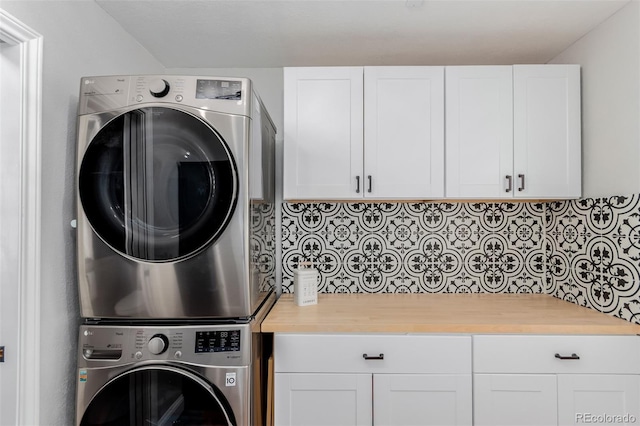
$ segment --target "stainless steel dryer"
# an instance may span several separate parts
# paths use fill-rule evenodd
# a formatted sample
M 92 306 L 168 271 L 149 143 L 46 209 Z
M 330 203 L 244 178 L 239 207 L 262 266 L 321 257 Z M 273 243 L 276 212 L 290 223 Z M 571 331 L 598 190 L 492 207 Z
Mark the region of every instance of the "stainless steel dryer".
M 126 426 L 171 425 L 204 425 L 245 426 L 262 424 L 266 410 L 264 388 L 266 371 L 263 367 L 262 357 L 263 343 L 259 328 L 268 306 L 251 322 L 241 324 L 149 326 L 84 325 L 80 327 L 77 372 L 76 425 Z
M 89 77 L 82 79 L 79 103 L 77 164 L 78 216 L 78 279 L 82 317 L 96 319 L 133 319 L 249 318 L 274 287 L 275 252 L 274 235 L 274 151 L 275 127 L 248 79 L 161 75 Z

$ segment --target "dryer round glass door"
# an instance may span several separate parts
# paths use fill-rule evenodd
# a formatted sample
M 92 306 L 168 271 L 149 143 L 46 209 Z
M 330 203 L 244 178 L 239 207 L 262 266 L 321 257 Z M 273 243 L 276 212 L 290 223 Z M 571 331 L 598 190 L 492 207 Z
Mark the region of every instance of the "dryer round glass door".
M 95 395 L 82 415 L 80 426 L 98 426 L 185 425 L 237 425 L 232 411 L 224 397 L 220 395 L 208 384 L 196 375 L 176 368 L 155 366 L 140 368 L 119 376 L 109 382 Z
M 222 233 L 234 210 L 237 194 L 237 171 L 228 147 L 220 135 L 200 118 L 182 111 L 164 107 L 146 107 L 126 112 L 107 123 L 95 136 L 85 151 L 79 172 L 79 195 L 83 210 L 94 231 L 101 239 L 115 250 L 133 258 L 148 261 L 171 261 L 185 258 L 197 252 L 212 242 Z

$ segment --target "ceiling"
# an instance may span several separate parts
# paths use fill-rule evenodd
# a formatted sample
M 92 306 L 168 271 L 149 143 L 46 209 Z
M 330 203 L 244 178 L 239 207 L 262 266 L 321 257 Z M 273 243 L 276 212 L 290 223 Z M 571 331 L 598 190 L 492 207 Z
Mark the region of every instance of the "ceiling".
M 629 2 L 616 0 L 389 0 L 380 1 L 360 0 L 207 0 L 94 0 L 167 68 L 208 68 L 346 65 L 438 65 L 546 63 Z

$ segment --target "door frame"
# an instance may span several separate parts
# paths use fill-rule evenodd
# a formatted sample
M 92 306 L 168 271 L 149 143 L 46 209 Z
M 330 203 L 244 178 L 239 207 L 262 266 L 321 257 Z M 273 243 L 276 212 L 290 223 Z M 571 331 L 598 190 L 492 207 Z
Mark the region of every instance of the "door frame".
M 17 424 L 40 424 L 40 331 L 41 241 L 41 166 L 42 102 L 43 37 L 4 11 L 0 9 L 0 40 L 11 45 L 20 46 L 20 71 L 22 82 L 20 93 L 20 152 L 21 164 L 20 189 L 21 199 L 18 207 L 21 219 L 19 235 L 19 271 L 20 277 L 18 281 L 19 312 L 18 317 L 18 346 L 15 351 L 18 360 L 17 373 Z

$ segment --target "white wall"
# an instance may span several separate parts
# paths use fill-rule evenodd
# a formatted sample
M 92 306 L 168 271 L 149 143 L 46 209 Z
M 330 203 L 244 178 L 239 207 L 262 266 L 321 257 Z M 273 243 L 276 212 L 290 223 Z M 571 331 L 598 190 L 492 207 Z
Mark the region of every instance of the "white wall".
M 583 197 L 597 197 L 640 192 L 640 5 L 638 1 L 633 1 L 575 43 L 555 58 L 549 63 L 576 63 L 582 65 Z
M 41 407 L 40 418 L 43 425 L 69 425 L 74 423 L 76 335 L 79 319 L 76 283 L 74 233 L 68 224 L 75 216 L 74 181 L 75 171 L 75 127 L 80 77 L 87 75 L 138 73 L 162 73 L 164 68 L 108 15 L 92 1 L 22 1 L 2 0 L 0 7 L 44 36 L 42 167 L 42 288 L 41 313 L 42 323 Z

